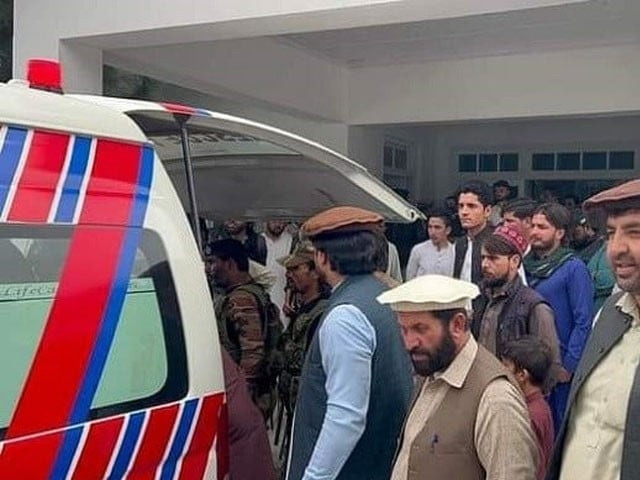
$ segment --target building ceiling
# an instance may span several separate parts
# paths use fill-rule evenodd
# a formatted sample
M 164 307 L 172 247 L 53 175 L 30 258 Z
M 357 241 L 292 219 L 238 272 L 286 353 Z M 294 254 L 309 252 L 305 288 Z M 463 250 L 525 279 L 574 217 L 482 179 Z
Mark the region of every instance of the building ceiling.
M 570 49 L 636 42 L 640 41 L 640 0 L 594 0 L 586 2 L 492 14 L 366 27 L 281 35 L 273 37 L 336 64 L 353 68 L 373 66 L 380 66 L 520 53 L 558 49 Z

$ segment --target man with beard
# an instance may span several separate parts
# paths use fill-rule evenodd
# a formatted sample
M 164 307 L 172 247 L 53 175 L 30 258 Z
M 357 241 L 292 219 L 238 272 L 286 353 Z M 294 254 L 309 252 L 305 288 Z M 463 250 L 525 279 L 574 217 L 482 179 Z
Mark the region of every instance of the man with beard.
M 379 304 L 375 298 L 387 288 L 373 274 L 377 267 L 381 216 L 373 212 L 353 207 L 335 207 L 310 218 L 301 228 L 314 245 L 314 262 L 317 270 L 333 290 L 324 316 L 319 323 L 308 350 L 302 372 L 295 414 L 287 479 L 292 480 L 389 480 L 397 436 L 408 408 L 413 385 L 410 361 L 403 347 L 399 328 L 389 307 Z
M 468 282 L 437 275 L 426 275 L 414 279 L 379 296 L 379 302 L 390 305 L 397 313 L 406 348 L 410 355 L 419 378 L 419 392 L 406 422 L 401 438 L 401 445 L 393 471 L 392 480 L 421 479 L 425 478 L 467 480 L 534 480 L 537 464 L 537 450 L 522 394 L 502 364 L 482 346 L 477 344 L 470 332 L 467 308 L 479 292 L 478 287 Z
M 481 318 L 479 325 L 472 326 L 479 343 L 500 359 L 507 343 L 526 335 L 532 335 L 540 338 L 549 348 L 552 353 L 552 360 L 556 368 L 560 366 L 559 348 L 553 313 L 548 303 L 534 290 L 524 285 L 518 273 L 522 260 L 523 252 L 527 245 L 526 240 L 515 230 L 506 226 L 500 226 L 484 241 L 482 248 L 482 261 L 483 287 L 487 302 L 484 312 L 476 318 Z
M 270 415 L 274 399 L 272 382 L 267 369 L 267 351 L 269 320 L 267 316 L 268 308 L 271 304 L 269 296 L 263 288 L 253 280 L 249 273 L 249 260 L 245 249 L 239 241 L 232 239 L 224 239 L 212 243 L 209 249 L 209 269 L 214 285 L 224 293 L 214 303 L 220 339 L 222 345 L 244 373 L 253 400 L 266 418 Z
M 255 232 L 251 223 L 234 219 L 230 219 L 223 223 L 225 238 L 231 238 L 237 240 L 243 245 L 247 252 L 250 259 L 263 265 L 266 265 L 267 253 L 266 243 L 264 238 Z
M 556 328 L 560 343 L 562 366 L 557 377 L 558 382 L 550 397 L 550 404 L 554 418 L 554 428 L 558 431 L 564 414 L 572 375 L 578 363 L 590 332 L 593 318 L 593 309 L 594 287 L 587 267 L 572 251 L 562 246 L 570 221 L 570 214 L 566 208 L 556 203 L 550 203 L 539 205 L 532 219 L 531 244 L 532 251 L 525 257 L 524 262 L 528 283 L 533 288 L 550 304 L 554 312 Z
M 266 260 L 266 266 L 276 277 L 276 282 L 270 291 L 270 295 L 274 303 L 279 309 L 281 313 L 281 319 L 285 326 L 287 321 L 283 309 L 285 299 L 286 269 L 280 264 L 278 260 L 290 254 L 295 247 L 296 242 L 294 238 L 286 229 L 288 222 L 280 220 L 271 220 L 266 222 L 265 229 L 262 235 L 264 239 L 267 253 Z
M 503 225 L 508 226 L 516 230 L 526 240 L 526 246 L 523 253 L 523 257 L 527 255 L 531 249 L 530 244 L 531 225 L 532 217 L 538 205 L 535 201 L 527 198 L 516 198 L 505 203 L 502 209 Z M 522 262 L 518 273 L 522 280 L 523 284 L 527 285 L 526 274 Z
M 571 387 L 566 417 L 559 432 L 547 479 L 552 480 L 602 480 L 606 479 L 637 480 L 640 476 L 640 342 L 640 180 L 634 180 L 595 195 L 584 203 L 585 210 L 601 210 L 607 217 L 608 254 L 617 283 L 623 292 L 612 295 L 605 303 L 597 318 Z
M 279 397 L 287 413 L 287 426 L 285 430 L 285 438 L 289 437 L 292 417 L 297 396 L 299 381 L 305 356 L 321 317 L 327 306 L 328 293 L 315 267 L 313 246 L 308 242 L 301 242 L 292 254 L 277 261 L 286 269 L 287 284 L 290 295 L 284 306 L 284 310 L 290 321 L 280 340 L 278 348 L 282 358 L 282 370 L 279 377 L 278 388 Z

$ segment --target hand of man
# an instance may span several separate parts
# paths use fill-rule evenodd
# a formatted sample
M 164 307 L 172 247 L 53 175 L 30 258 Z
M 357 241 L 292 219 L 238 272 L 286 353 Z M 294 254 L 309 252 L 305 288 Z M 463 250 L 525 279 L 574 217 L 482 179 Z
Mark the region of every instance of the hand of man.
M 566 383 L 570 382 L 572 377 L 572 373 L 565 369 L 566 368 L 561 367 L 558 373 L 558 383 Z

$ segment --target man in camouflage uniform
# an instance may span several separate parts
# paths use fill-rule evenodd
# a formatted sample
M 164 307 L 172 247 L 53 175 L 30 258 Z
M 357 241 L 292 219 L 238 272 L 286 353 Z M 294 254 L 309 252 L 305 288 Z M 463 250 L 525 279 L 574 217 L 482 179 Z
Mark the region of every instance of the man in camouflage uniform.
M 291 255 L 277 260 L 280 264 L 286 268 L 287 286 L 288 295 L 283 308 L 284 313 L 290 317 L 290 323 L 280 339 L 279 350 L 282 354 L 282 370 L 279 383 L 279 396 L 289 414 L 294 410 L 299 378 L 304 361 L 307 348 L 312 338 L 318 323 L 326 307 L 328 295 L 326 287 L 322 283 L 315 269 L 313 247 L 309 242 L 300 243 Z
M 265 316 L 265 305 L 271 303 L 267 292 L 249 276 L 249 262 L 247 252 L 239 241 L 232 239 L 223 239 L 210 244 L 208 255 L 208 270 L 216 288 L 222 292 L 214 302 L 221 344 L 244 373 L 253 400 L 266 419 L 270 416 L 274 402 L 273 386 L 267 367 L 265 341 L 265 330 L 268 320 Z

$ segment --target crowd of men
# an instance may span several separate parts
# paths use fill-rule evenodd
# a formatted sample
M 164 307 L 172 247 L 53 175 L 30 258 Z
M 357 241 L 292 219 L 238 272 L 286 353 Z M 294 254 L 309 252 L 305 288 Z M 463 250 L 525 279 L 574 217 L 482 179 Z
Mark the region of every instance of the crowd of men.
M 280 477 L 291 480 L 456 478 L 461 479 L 640 479 L 640 374 L 640 181 L 633 181 L 595 195 L 580 206 L 509 197 L 510 186 L 502 180 L 491 187 L 480 180 L 465 183 L 445 209 L 428 212 L 426 229 L 429 239 L 410 248 L 404 284 L 397 249 L 386 237 L 382 216 L 354 207 L 335 207 L 306 220 L 297 232 L 284 222 L 268 222 L 260 235 L 244 222 L 228 221 L 207 248 L 207 263 L 222 348 L 238 369 L 253 412 L 251 427 L 243 428 L 251 441 L 231 440 L 231 480 L 276 477 L 265 429 L 272 426 L 281 445 Z M 230 424 L 242 422 L 240 413 L 234 417 L 234 399 L 229 398 Z

